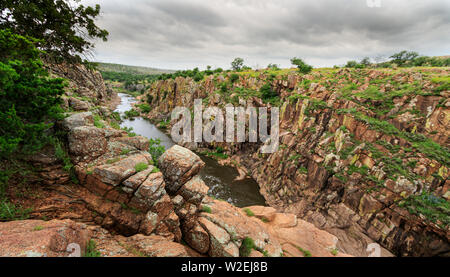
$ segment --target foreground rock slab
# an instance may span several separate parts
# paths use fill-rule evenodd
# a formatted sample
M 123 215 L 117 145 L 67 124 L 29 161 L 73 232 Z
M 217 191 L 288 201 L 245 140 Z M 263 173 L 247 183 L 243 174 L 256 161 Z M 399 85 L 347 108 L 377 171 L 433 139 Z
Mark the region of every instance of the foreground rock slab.
M 25 221 L 17 221 L 0 223 L 0 257 L 59 257 L 80 256 L 84 254 L 89 237 L 89 232 L 86 225 L 74 222 L 70 220 L 53 220 L 48 222 L 37 220 L 29 220 Z

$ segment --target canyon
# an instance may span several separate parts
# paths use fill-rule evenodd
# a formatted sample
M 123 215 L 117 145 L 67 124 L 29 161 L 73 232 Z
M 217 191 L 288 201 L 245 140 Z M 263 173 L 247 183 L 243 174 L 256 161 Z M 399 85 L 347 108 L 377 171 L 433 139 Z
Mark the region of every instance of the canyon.
M 265 71 L 243 72 L 235 82 L 227 72 L 210 76 L 200 81 L 182 77 L 157 81 L 133 105 L 142 117 L 157 125 L 169 121 L 172 110 L 177 106 L 192 108 L 195 99 L 203 99 L 204 105 L 224 107 L 228 104 L 245 107 L 273 107 L 258 93 L 267 83 L 280 99 L 280 150 L 272 154 L 260 153 L 261 143 L 188 143 L 181 145 L 168 145 L 167 150 L 157 159 L 149 153 L 149 139 L 119 127 L 114 112 L 121 100 L 117 94 L 103 82 L 101 74 L 78 67 L 57 66 L 52 73 L 70 80 L 62 106 L 68 111 L 66 118 L 54 128 L 64 133 L 64 146 L 73 169 L 67 172 L 63 159 L 57 157 L 54 147 L 47 147 L 25 160 L 35 168 L 28 181 L 35 194 L 19 201 L 33 206 L 30 219 L 0 223 L 0 256 L 69 256 L 73 254 L 72 243 L 80 246 L 80 256 L 93 251 L 99 256 L 112 257 L 305 257 L 310 256 L 331 257 L 368 256 L 367 246 L 375 242 L 382 246 L 381 256 L 448 256 L 450 249 L 448 220 L 449 178 L 449 90 L 442 85 L 441 79 L 449 74 L 449 69 L 390 69 L 382 70 L 320 69 L 306 76 L 290 70 L 275 75 Z M 236 205 L 212 196 L 202 171 L 205 164 L 203 155 L 218 153 L 219 148 L 225 155 L 219 155 L 219 165 L 235 167 L 241 179 L 254 179 L 267 205 Z M 142 103 L 151 106 L 150 112 L 142 110 Z M 165 130 L 169 132 L 176 121 L 172 121 Z M 425 207 L 424 200 L 433 204 Z

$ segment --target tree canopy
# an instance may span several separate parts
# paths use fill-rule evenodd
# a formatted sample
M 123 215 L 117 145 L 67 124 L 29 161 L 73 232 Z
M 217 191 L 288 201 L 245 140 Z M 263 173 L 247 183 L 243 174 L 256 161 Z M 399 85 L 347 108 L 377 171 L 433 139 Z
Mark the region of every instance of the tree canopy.
M 45 143 L 47 135 L 45 131 L 51 127 L 49 121 L 60 118 L 60 97 L 63 93 L 64 84 L 63 79 L 50 78 L 39 57 L 40 51 L 33 45 L 38 41 L 34 39 L 15 34 L 9 29 L 0 29 L 0 158 L 5 157 L 15 152 L 20 147 L 26 152 L 37 150 Z
M 4 29 L 8 28 L 17 34 L 28 37 L 33 37 L 39 40 L 35 41 L 37 48 L 46 52 L 45 58 L 50 60 L 50 62 L 62 62 L 79 63 L 83 61 L 82 55 L 86 56 L 94 45 L 90 40 L 98 38 L 106 41 L 108 35 L 107 31 L 96 26 L 94 20 L 100 13 L 100 6 L 90 7 L 86 7 L 73 1 L 61 0 L 36 0 L 32 1 L 24 0 L 2 0 L 0 3 L 0 28 Z

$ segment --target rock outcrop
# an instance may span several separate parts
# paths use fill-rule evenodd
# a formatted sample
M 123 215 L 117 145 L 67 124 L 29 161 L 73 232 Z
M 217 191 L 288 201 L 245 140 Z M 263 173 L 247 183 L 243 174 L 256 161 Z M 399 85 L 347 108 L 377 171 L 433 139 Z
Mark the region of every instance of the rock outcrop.
M 337 238 L 303 221 L 299 224 L 295 215 L 275 213 L 273 209 L 266 207 L 252 207 L 260 212 L 261 218 L 248 216 L 244 211 L 224 201 L 214 200 L 207 196 L 208 188 L 197 174 L 204 165 L 200 158 L 189 150 L 175 145 L 161 156 L 159 163 L 166 182 L 172 188 L 169 192 L 175 211 L 179 218 L 184 240 L 195 250 L 202 254 L 206 254 L 212 257 L 237 257 L 242 256 L 242 249 L 244 240 L 252 240 L 254 244 L 253 255 L 261 256 L 279 257 L 285 255 L 281 242 L 285 244 L 291 243 L 295 247 L 309 247 L 314 250 L 313 255 L 318 256 L 331 256 L 332 250 L 336 248 Z M 296 252 L 288 255 L 295 256 Z
M 62 221 L 56 220 L 46 222 L 37 220 L 29 220 L 27 221 L 16 221 L 0 223 L 0 257 L 79 257 L 84 255 L 88 241 L 90 237 L 90 233 L 86 225 L 67 220 Z
M 300 75 L 293 72 L 284 72 L 275 77 L 265 72 L 256 72 L 257 76 L 241 74 L 240 79 L 234 82 L 230 81 L 230 74 L 208 76 L 200 82 L 180 77 L 154 83 L 151 89 L 140 99 L 151 103 L 151 112 L 145 116 L 156 121 L 169 118 L 172 110 L 177 106 L 192 107 L 195 99 L 203 99 L 204 104 L 223 107 L 230 103 L 254 107 L 271 106 L 263 97 L 259 89 L 268 84 L 280 99 L 280 149 L 276 153 L 265 155 L 259 152 L 261 144 L 243 143 L 190 143 L 190 147 L 215 149 L 220 146 L 230 157 L 230 164 L 247 172 L 259 183 L 262 193 L 270 205 L 280 211 L 292 213 L 340 237 L 341 248 L 354 255 L 365 255 L 366 245 L 375 241 L 398 255 L 409 256 L 423 256 L 448 255 L 450 248 L 450 236 L 448 206 L 450 192 L 449 169 L 449 93 L 445 78 L 449 73 L 448 69 L 355 70 L 343 69 L 318 71 L 308 75 Z

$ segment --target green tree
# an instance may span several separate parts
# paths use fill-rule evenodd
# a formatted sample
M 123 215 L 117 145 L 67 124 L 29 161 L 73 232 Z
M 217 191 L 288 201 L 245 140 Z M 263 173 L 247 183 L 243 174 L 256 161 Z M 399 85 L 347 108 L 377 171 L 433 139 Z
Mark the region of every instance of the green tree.
M 268 69 L 275 70 L 279 70 L 280 69 L 278 65 L 276 64 L 274 64 L 270 63 L 267 67 Z
M 369 57 L 366 57 L 362 59 L 360 63 L 362 65 L 365 67 L 367 67 L 371 65 L 371 62 Z
M 41 52 L 35 48 L 36 40 L 15 34 L 10 30 L 6 29 L 0 29 L 0 158 L 4 158 L 20 149 L 26 152 L 31 152 L 37 150 L 47 142 L 48 136 L 46 132 L 52 125 L 52 120 L 61 118 L 59 105 L 64 86 L 63 79 L 54 79 L 49 77 L 39 57 Z
M 85 55 L 93 48 L 94 44 L 88 39 L 99 38 L 107 41 L 108 32 L 96 26 L 94 20 L 100 14 L 100 6 L 88 7 L 66 0 L 36 0 L 32 1 L 24 0 L 2 0 L 0 3 L 0 29 L 9 28 L 15 33 L 27 37 L 33 37 L 39 40 L 35 41 L 37 47 L 46 53 L 45 57 L 51 62 L 66 62 L 79 63 L 83 60 L 80 55 Z
M 244 60 L 241 58 L 235 58 L 233 62 L 231 64 L 233 70 L 236 71 L 240 71 L 244 65 Z
M 292 58 L 290 62 L 298 68 L 300 73 L 307 74 L 311 72 L 313 68 L 313 67 L 305 63 L 302 59 L 298 58 Z
M 419 56 L 420 55 L 416 52 L 410 51 L 401 51 L 401 52 L 394 54 L 389 58 L 391 58 L 391 62 L 395 63 L 399 66 L 404 66 L 408 63 L 411 62 Z

